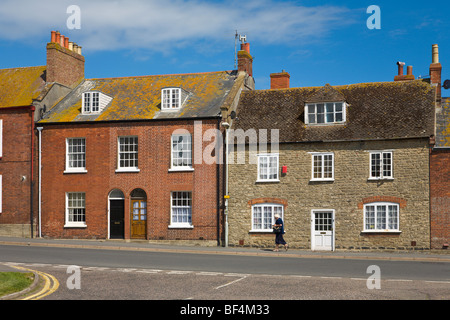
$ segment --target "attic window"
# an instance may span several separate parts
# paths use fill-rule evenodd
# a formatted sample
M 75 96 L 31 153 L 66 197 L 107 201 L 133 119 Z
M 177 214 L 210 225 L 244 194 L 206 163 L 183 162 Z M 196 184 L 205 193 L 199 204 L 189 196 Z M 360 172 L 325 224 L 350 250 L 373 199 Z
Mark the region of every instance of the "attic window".
M 112 100 L 112 98 L 100 92 L 92 91 L 88 92 L 83 93 L 82 106 L 83 106 L 82 113 L 85 114 L 92 114 L 101 113 L 108 103 Z
M 180 88 L 164 88 L 161 92 L 161 110 L 177 110 L 181 108 L 185 101 L 188 95 L 188 92 Z
M 325 102 L 323 103 L 310 103 L 306 104 L 305 109 L 305 124 L 335 124 L 344 123 L 346 120 L 346 102 Z

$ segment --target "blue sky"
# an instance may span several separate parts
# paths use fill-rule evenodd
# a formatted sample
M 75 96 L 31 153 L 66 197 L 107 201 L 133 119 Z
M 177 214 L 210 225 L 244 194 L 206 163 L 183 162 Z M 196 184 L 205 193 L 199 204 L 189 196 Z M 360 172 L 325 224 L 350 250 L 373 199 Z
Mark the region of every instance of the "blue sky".
M 0 0 L 0 68 L 7 68 L 46 65 L 46 44 L 50 39 L 50 30 L 57 30 L 82 46 L 86 62 L 86 78 L 113 77 L 234 70 L 235 32 L 246 35 L 254 61 L 253 68 L 257 89 L 267 89 L 270 85 L 270 73 L 286 70 L 291 74 L 291 87 L 333 85 L 380 81 L 392 81 L 397 72 L 397 60 L 412 66 L 415 77 L 428 75 L 432 44 L 439 43 L 440 61 L 443 66 L 443 79 L 450 79 L 450 1 L 387 1 L 383 0 L 359 1 L 312 1 L 248 0 L 244 1 L 164 0 L 155 1 L 143 0 L 61 0 L 57 1 L 13 0 Z M 380 7 L 381 29 L 368 30 L 366 22 L 371 15 L 366 12 L 369 5 L 376 5 Z M 67 21 L 71 16 L 66 10 L 71 4 L 80 7 L 80 29 L 68 29 Z M 450 91 L 443 91 L 444 95 L 450 96 Z

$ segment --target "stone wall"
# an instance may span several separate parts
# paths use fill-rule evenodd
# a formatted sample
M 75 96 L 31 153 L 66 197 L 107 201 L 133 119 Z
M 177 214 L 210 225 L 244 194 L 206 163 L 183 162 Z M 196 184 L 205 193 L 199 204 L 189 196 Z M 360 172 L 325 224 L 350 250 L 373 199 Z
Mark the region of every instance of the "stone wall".
M 351 142 L 281 144 L 279 152 L 280 182 L 257 183 L 257 164 L 249 164 L 249 153 L 247 147 L 245 164 L 229 164 L 229 245 L 240 246 L 274 247 L 274 237 L 273 233 L 250 233 L 252 204 L 256 198 L 267 202 L 279 200 L 285 204 L 284 219 L 286 231 L 285 240 L 294 248 L 311 249 L 311 210 L 316 209 L 333 209 L 335 213 L 335 249 L 384 249 L 388 250 L 430 249 L 429 194 L 429 152 L 427 139 L 406 139 L 408 140 Z M 364 221 L 363 204 L 378 201 L 399 203 L 399 226 L 400 232 L 364 233 Z M 370 152 L 374 150 L 393 150 L 393 160 L 394 180 L 369 180 Z M 311 182 L 312 159 L 310 152 L 334 152 L 334 182 Z M 281 174 L 282 166 L 287 166 L 287 174 Z M 240 153 L 236 151 L 235 156 Z

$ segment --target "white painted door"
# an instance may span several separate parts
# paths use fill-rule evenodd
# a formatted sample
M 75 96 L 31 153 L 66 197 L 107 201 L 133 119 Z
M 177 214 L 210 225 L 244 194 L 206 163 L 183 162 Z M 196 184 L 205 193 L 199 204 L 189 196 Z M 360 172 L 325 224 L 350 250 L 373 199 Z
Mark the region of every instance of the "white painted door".
M 313 210 L 311 216 L 311 249 L 319 251 L 334 251 L 334 210 Z

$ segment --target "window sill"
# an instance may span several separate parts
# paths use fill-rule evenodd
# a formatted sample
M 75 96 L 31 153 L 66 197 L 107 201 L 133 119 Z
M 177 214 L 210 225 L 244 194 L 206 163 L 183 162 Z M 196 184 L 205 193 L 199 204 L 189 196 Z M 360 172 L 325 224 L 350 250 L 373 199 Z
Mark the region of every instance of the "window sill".
M 62 173 L 67 174 L 75 174 L 79 173 L 83 174 L 89 172 L 85 169 L 81 169 L 83 170 L 66 170 Z
M 65 224 L 64 227 L 65 228 L 85 228 L 88 226 L 84 223 L 76 224 L 70 223 L 69 224 Z
M 272 229 L 268 230 L 270 229 L 265 229 L 261 230 L 257 229 L 252 229 L 248 231 L 250 232 L 249 233 L 259 234 L 260 233 L 264 234 L 267 233 L 273 234 L 274 233 Z
M 336 180 L 333 178 L 331 179 L 310 179 L 310 182 L 333 182 Z
M 140 172 L 140 169 L 136 168 L 119 168 L 121 169 L 116 169 L 115 172 L 118 173 L 136 173 Z
M 189 224 L 177 224 L 173 225 L 169 225 L 168 228 L 171 229 L 193 229 L 194 227 L 193 225 Z
M 369 178 L 366 180 L 371 181 L 392 181 L 395 179 L 392 177 L 387 177 L 385 178 Z
M 385 229 L 387 230 L 364 230 L 360 232 L 363 234 L 400 234 L 403 232 L 399 230 L 391 230 Z
M 278 183 L 281 181 L 278 179 L 270 179 L 265 180 L 256 180 L 256 183 Z
M 190 167 L 185 167 L 181 168 L 171 168 L 167 171 L 170 172 L 193 172 L 194 170 L 194 168 Z

